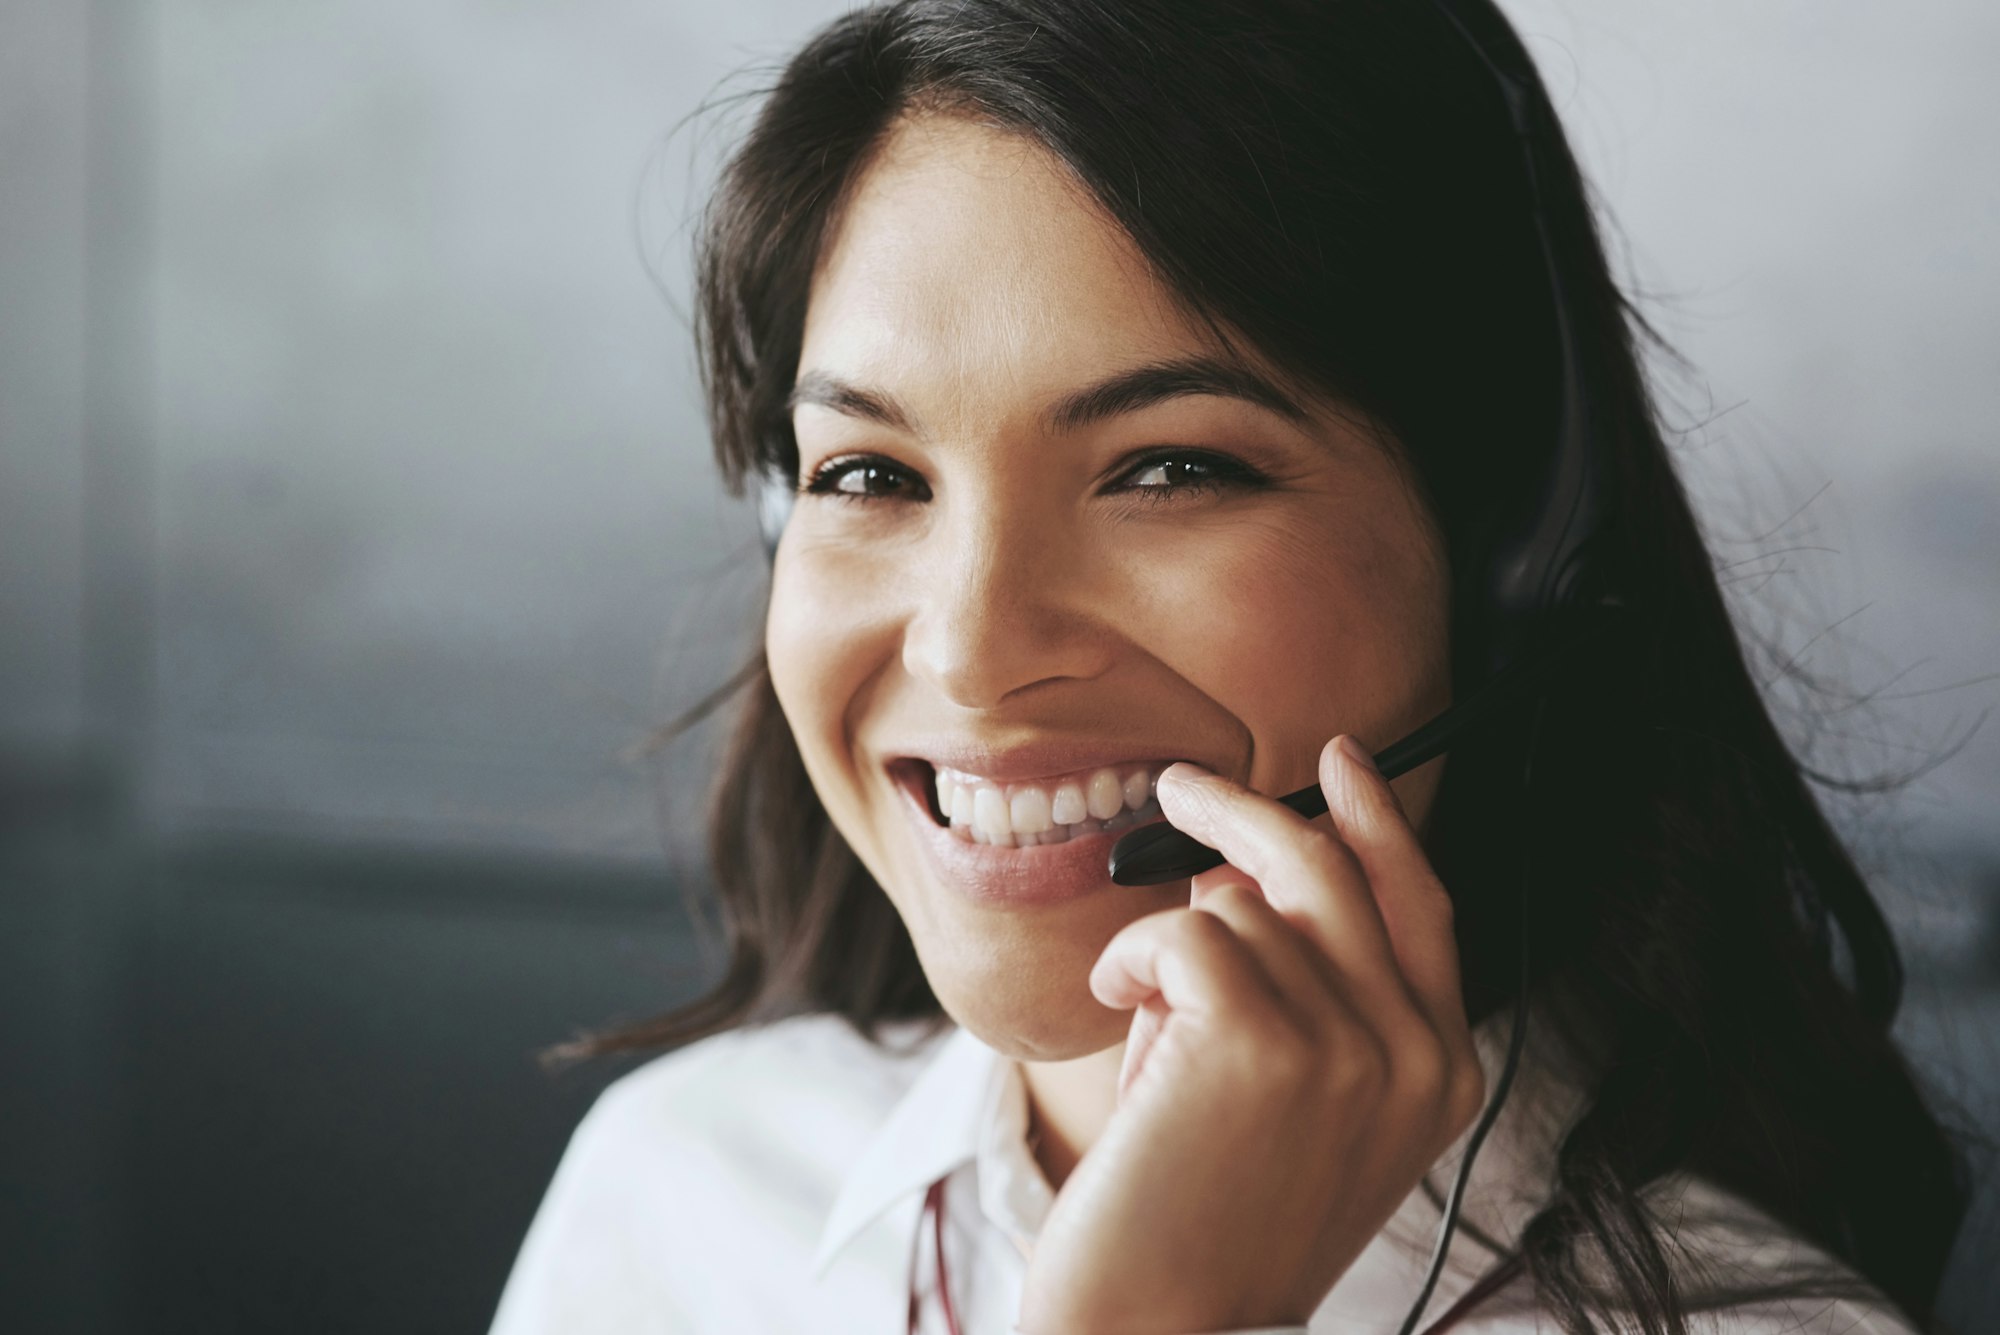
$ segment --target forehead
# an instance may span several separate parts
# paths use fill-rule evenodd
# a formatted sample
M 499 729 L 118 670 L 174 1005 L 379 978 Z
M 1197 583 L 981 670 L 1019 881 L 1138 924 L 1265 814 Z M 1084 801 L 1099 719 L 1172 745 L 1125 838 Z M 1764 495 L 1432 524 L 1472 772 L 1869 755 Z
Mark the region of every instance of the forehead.
M 906 119 L 891 130 L 850 193 L 815 275 L 804 332 L 801 366 L 876 381 L 949 383 L 958 397 L 1048 395 L 1071 386 L 1097 368 L 1217 349 L 1215 337 L 1187 315 L 1127 236 L 1049 152 L 1033 141 L 959 116 L 932 114 Z

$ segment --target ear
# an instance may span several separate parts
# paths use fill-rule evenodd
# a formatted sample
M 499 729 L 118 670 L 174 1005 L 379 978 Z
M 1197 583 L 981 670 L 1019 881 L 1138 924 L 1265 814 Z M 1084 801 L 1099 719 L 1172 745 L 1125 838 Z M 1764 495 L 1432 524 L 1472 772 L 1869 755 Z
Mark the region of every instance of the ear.
M 795 493 L 791 480 L 775 471 L 768 470 L 759 474 L 754 486 L 759 530 L 767 560 L 773 560 L 784 528 L 792 509 Z

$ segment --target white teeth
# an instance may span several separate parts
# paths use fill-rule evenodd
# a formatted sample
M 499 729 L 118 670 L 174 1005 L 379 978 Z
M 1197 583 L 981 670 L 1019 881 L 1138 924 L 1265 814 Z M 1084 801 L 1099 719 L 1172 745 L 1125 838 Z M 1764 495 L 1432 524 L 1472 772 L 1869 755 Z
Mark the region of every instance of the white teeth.
M 1087 790 L 1087 812 L 1093 818 L 1101 821 L 1107 820 L 1118 813 L 1123 807 L 1123 788 L 1120 779 L 1112 770 L 1098 770 L 1090 778 Z
M 1135 811 L 1144 806 L 1151 796 L 1149 776 L 1145 771 L 1135 771 L 1125 779 L 1122 787 L 1123 803 L 1127 809 Z
M 974 826 L 977 832 L 986 836 L 988 841 L 997 843 L 1005 841 L 1012 834 L 1009 806 L 998 789 L 991 787 L 980 787 L 974 795 Z
M 1159 815 L 1152 796 L 1158 776 L 1149 768 L 1129 770 L 1122 766 L 1101 768 L 1080 779 L 1066 779 L 1051 789 L 1038 783 L 999 784 L 940 766 L 936 773 L 937 809 L 958 836 L 975 843 L 1008 847 L 1027 847 L 1061 843 L 1082 835 L 1124 828 Z
M 1051 824 L 1051 804 L 1048 796 L 1041 788 L 1025 787 L 1014 792 L 1009 802 L 1012 828 L 1016 834 L 1038 835 L 1049 829 Z

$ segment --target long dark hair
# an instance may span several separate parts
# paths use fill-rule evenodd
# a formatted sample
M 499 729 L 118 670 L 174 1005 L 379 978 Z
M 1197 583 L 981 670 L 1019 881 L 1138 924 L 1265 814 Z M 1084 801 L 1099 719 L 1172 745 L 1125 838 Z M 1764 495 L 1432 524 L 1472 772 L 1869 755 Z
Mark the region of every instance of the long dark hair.
M 905 0 L 841 17 L 791 59 L 724 173 L 700 230 L 698 336 L 717 458 L 730 487 L 798 464 L 787 410 L 813 267 L 845 192 L 896 119 L 924 110 L 967 115 L 1035 139 L 1076 175 L 1194 312 L 1385 425 L 1408 454 L 1447 539 L 1455 590 L 1484 590 L 1501 498 L 1556 431 L 1560 367 L 1535 207 L 1540 200 L 1609 478 L 1597 577 L 1626 603 L 1628 627 L 1597 670 L 1546 700 L 1532 792 L 1521 781 L 1525 725 L 1498 726 L 1453 750 L 1427 839 L 1455 903 L 1467 1006 L 1475 1021 L 1522 996 L 1515 942 L 1530 937 L 1528 994 L 1593 1073 L 1588 1102 L 1561 1142 L 1552 1194 L 1518 1242 L 1541 1299 L 1571 1333 L 1617 1305 L 1652 1332 L 1681 1332 L 1697 1298 L 1682 1292 L 1641 1189 L 1671 1174 L 1695 1174 L 1743 1197 L 1848 1265 L 1924 1326 L 1964 1207 L 1963 1167 L 1889 1036 L 1903 977 L 1886 921 L 1759 696 L 1683 488 L 1672 469 L 1637 351 L 1650 332 L 1612 280 L 1582 178 L 1526 51 L 1489 0 L 1440 5 L 1399 0 Z M 663 1047 L 795 1010 L 834 1012 L 879 1041 L 887 1021 L 942 1017 L 899 917 L 824 814 L 758 657 L 724 693 L 740 710 L 713 797 L 710 846 L 729 959 L 714 990 L 673 1014 L 580 1044 L 587 1051 Z M 1454 672 L 1468 686 L 1484 668 L 1477 606 L 1454 602 Z M 1537 187 L 1488 59 L 1522 84 Z

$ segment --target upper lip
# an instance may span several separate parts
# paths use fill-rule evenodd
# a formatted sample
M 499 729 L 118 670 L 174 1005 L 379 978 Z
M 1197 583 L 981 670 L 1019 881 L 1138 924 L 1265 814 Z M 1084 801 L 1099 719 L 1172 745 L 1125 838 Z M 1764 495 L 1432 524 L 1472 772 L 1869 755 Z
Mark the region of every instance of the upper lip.
M 1142 740 L 1119 741 L 1085 738 L 1050 738 L 1004 745 L 965 741 L 961 739 L 939 739 L 896 747 L 890 760 L 914 759 L 999 783 L 1027 782 L 1092 769 L 1139 765 L 1162 768 L 1182 755 Z

